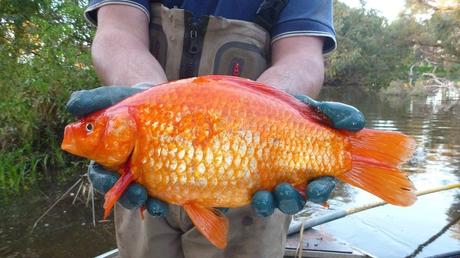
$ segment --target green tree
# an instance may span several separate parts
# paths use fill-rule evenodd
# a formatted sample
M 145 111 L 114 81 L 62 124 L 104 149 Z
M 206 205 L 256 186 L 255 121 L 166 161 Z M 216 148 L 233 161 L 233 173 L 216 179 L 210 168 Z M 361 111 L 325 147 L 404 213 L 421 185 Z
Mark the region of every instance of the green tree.
M 337 35 L 338 47 L 337 51 L 328 58 L 328 63 L 327 80 L 329 84 L 361 85 L 361 86 L 377 88 L 386 86 L 390 81 L 396 77 L 401 76 L 402 65 L 401 60 L 405 60 L 410 53 L 410 49 L 400 47 L 400 42 L 394 40 L 398 35 L 394 34 L 395 29 L 389 25 L 386 19 L 380 16 L 373 10 L 367 10 L 364 5 L 357 9 L 351 8 L 340 2 L 336 1 L 334 6 L 335 16 L 335 26 Z
M 71 91 L 96 85 L 96 80 L 90 64 L 89 49 L 92 33 L 82 15 L 84 1 L 59 1 L 43 0 L 23 1 L 5 0 L 0 3 L 1 16 L 0 21 L 0 90 L 0 176 L 0 188 L 17 189 L 32 179 L 38 177 L 37 172 L 48 173 L 65 167 L 65 156 L 59 149 L 63 128 L 69 118 L 64 111 L 64 105 Z
M 405 10 L 396 21 L 389 23 L 385 18 L 381 17 L 373 10 L 366 9 L 364 0 L 360 8 L 351 8 L 337 0 L 334 5 L 335 17 L 335 26 L 337 35 L 338 49 L 327 60 L 327 84 L 334 85 L 357 85 L 368 88 L 376 88 L 387 87 L 391 81 L 396 80 L 408 81 L 409 71 L 413 71 L 415 75 L 436 71 L 438 75 L 446 76 L 451 79 L 458 79 L 460 68 L 460 3 L 453 1 L 408 0 Z
M 458 73 L 460 70 L 460 4 L 458 1 L 448 0 L 406 0 L 406 6 L 407 10 L 404 19 L 410 19 L 415 20 L 421 25 L 416 31 L 420 32 L 409 36 L 413 43 L 414 55 L 414 62 L 424 61 L 437 68 L 436 72 L 442 76 L 446 76 L 452 79 L 459 79 Z M 422 66 L 422 72 L 424 71 Z

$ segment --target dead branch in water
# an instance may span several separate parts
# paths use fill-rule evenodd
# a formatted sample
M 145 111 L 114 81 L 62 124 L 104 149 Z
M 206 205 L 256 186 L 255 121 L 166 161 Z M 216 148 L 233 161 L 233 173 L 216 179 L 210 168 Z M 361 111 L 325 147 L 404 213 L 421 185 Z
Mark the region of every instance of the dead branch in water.
M 38 223 L 61 201 L 74 189 L 78 186 L 76 194 L 72 202 L 73 206 L 80 193 L 83 195 L 87 194 L 85 205 L 88 206 L 91 199 L 92 215 L 92 221 L 94 228 L 96 225 L 95 213 L 94 204 L 94 191 L 90 181 L 89 180 L 87 174 L 84 174 L 71 186 L 59 197 L 56 200 L 34 223 L 32 229 L 33 231 L 37 227 Z
M 455 84 L 455 83 L 447 79 L 438 77 L 433 73 L 423 73 L 422 76 L 428 77 L 432 78 L 430 79 L 434 84 L 425 85 L 425 87 L 430 87 L 434 88 L 438 90 L 443 89 L 445 89 L 451 92 L 454 92 L 457 97 L 455 98 L 448 104 L 443 105 L 440 110 L 444 112 L 446 112 L 450 110 L 454 107 L 459 104 L 460 98 L 460 93 L 458 88 Z
M 449 88 L 452 87 L 456 88 L 453 82 L 448 80 L 444 78 L 437 77 L 435 74 L 431 73 L 423 73 L 422 76 L 431 77 L 431 80 L 436 83 L 436 86 L 441 87 Z

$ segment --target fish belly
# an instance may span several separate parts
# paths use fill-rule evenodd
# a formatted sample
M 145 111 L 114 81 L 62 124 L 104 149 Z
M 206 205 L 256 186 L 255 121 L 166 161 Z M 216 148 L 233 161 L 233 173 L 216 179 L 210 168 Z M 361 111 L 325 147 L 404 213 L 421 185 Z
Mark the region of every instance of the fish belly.
M 349 144 L 346 137 L 336 131 L 309 121 L 299 112 L 282 101 L 238 88 L 225 87 L 221 84 L 212 86 L 174 87 L 158 91 L 144 102 L 139 101 L 135 107 L 138 124 L 138 137 L 131 161 L 131 167 L 139 182 L 146 187 L 150 195 L 170 203 L 181 205 L 192 201 L 208 207 L 238 207 L 248 204 L 255 191 L 262 190 L 271 190 L 279 183 L 286 182 L 296 185 L 305 184 L 309 179 L 325 175 L 337 175 L 350 169 L 351 159 L 347 149 Z

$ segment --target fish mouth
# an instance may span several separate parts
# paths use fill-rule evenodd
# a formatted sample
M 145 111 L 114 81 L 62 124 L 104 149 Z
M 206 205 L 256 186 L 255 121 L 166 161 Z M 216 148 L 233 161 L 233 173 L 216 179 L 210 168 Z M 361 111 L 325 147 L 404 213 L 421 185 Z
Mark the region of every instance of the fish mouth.
M 77 155 L 77 145 L 75 141 L 74 134 L 73 136 L 72 129 L 73 129 L 71 125 L 67 125 L 65 128 L 64 133 L 64 137 L 61 145 L 61 149 L 70 153 Z

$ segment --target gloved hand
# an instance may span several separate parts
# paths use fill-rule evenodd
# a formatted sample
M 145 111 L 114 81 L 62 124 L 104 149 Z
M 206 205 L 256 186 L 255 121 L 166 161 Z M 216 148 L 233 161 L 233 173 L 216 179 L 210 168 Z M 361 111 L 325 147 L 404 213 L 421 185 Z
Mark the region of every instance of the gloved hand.
M 317 101 L 305 95 L 295 95 L 294 97 L 300 101 L 308 105 L 324 115 L 329 118 L 332 123 L 332 127 L 339 129 L 343 129 L 349 131 L 355 132 L 360 130 L 364 128 L 365 123 L 365 119 L 363 114 L 359 110 L 352 106 L 343 103 L 335 102 L 321 101 Z
M 138 84 L 132 87 L 120 86 L 112 86 L 74 92 L 71 96 L 67 104 L 67 110 L 72 114 L 78 117 L 82 117 L 96 111 L 110 106 L 133 94 L 137 93 L 149 87 L 145 84 Z M 294 214 L 301 210 L 304 206 L 305 200 L 302 196 L 294 187 L 287 183 L 282 183 L 277 186 L 273 192 L 265 191 L 259 191 L 255 193 L 252 199 L 251 205 L 258 216 L 268 216 L 273 213 L 275 208 L 279 208 L 283 212 L 287 214 Z M 363 128 L 364 124 L 364 118 L 361 112 L 353 107 L 341 103 L 329 102 L 319 102 L 305 96 L 294 96 L 299 100 L 315 108 L 329 118 L 335 128 L 343 129 L 351 131 L 357 131 Z M 148 197 L 146 189 L 139 184 L 133 183 L 127 189 L 118 202 L 127 209 L 136 208 L 144 205 L 150 214 L 154 216 L 164 216 L 167 212 L 168 207 L 166 203 L 154 198 Z M 328 199 L 330 194 L 335 187 L 336 183 L 334 177 L 320 177 L 320 178 L 310 181 L 305 191 L 308 200 L 318 203 L 323 203 Z M 119 178 L 119 174 L 105 170 L 101 165 L 91 162 L 88 170 L 90 179 L 95 189 L 102 193 L 106 193 L 114 184 Z
M 132 183 L 126 190 L 118 201 L 124 207 L 128 209 L 138 208 L 144 206 L 149 213 L 154 216 L 165 216 L 168 209 L 168 205 L 164 202 L 158 199 L 149 197 L 145 188 L 141 185 L 137 183 Z M 99 192 L 103 194 L 110 190 L 115 183 L 120 177 L 117 173 L 112 172 L 105 169 L 100 165 L 92 161 L 91 161 L 88 168 L 88 172 L 89 178 L 94 188 Z

